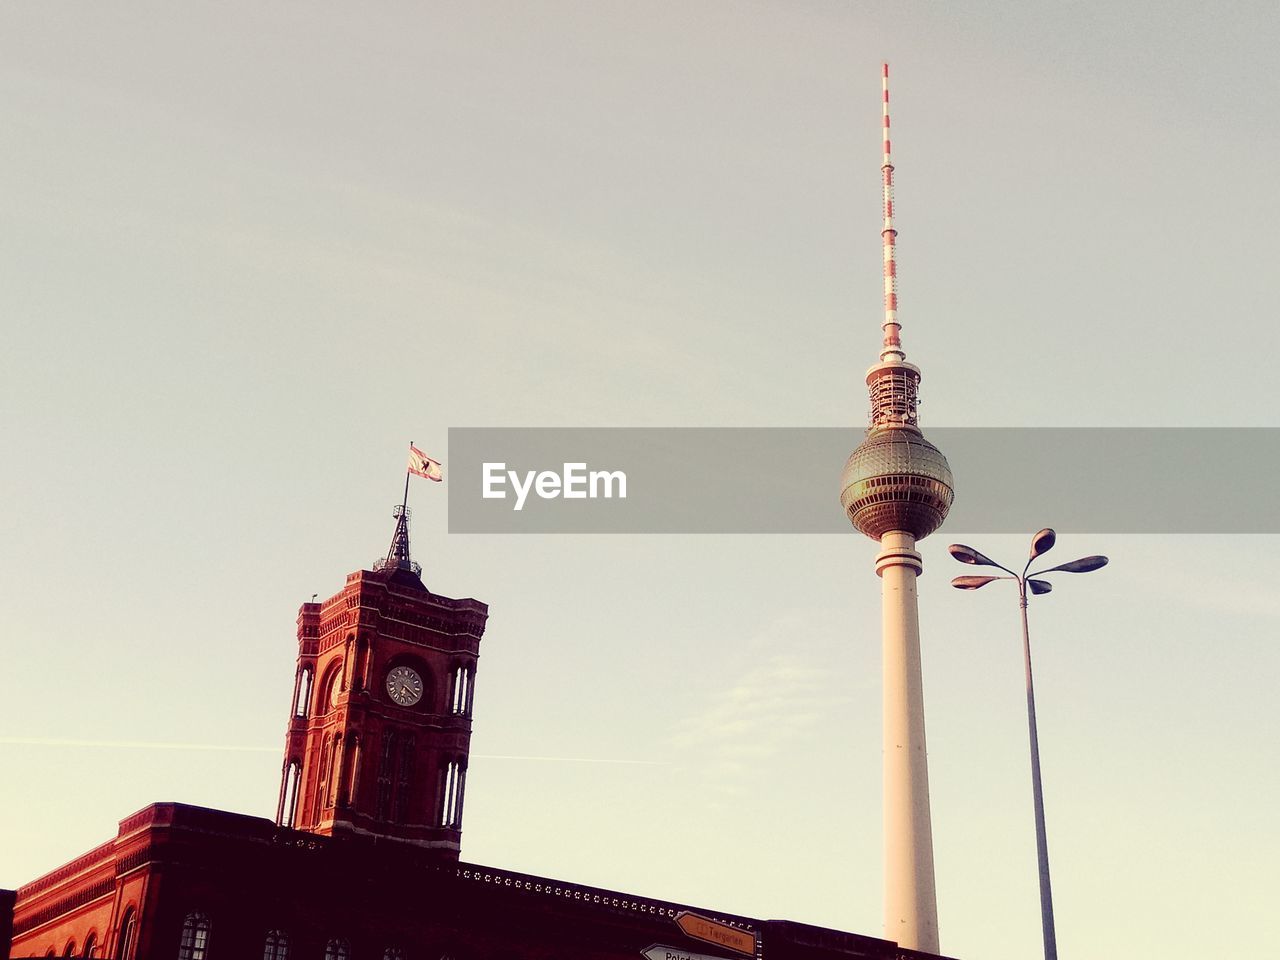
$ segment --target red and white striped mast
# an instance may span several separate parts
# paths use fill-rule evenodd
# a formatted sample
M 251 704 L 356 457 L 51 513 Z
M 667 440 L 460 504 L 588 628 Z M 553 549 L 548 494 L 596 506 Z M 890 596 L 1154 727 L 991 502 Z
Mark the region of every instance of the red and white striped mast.
M 901 348 L 900 325 L 897 316 L 896 231 L 893 222 L 894 211 L 893 180 L 894 167 L 892 162 L 888 78 L 888 64 L 882 65 L 883 135 L 882 187 L 883 203 L 883 227 L 882 231 L 884 278 L 884 296 L 883 349 L 880 356 L 882 361 L 905 361 L 905 355 Z

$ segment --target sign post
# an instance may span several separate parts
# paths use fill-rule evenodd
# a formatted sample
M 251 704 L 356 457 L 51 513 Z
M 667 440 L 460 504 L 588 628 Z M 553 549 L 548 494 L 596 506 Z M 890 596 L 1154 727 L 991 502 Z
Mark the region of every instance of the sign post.
M 753 933 L 688 911 L 681 911 L 676 918 L 676 923 L 687 936 L 717 945 L 747 956 L 755 957 L 756 941 Z
M 661 944 L 653 944 L 640 953 L 647 960 L 724 960 L 723 957 L 694 953 L 673 946 Z

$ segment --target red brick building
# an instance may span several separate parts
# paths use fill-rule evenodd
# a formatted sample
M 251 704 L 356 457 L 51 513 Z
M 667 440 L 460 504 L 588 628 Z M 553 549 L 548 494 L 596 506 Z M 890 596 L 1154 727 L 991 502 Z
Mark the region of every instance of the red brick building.
M 18 890 L 13 957 L 82 955 L 92 943 L 97 956 L 197 960 L 233 958 L 292 960 L 642 960 L 651 946 L 660 948 L 655 960 L 681 956 L 782 960 L 890 960 L 918 956 L 885 941 L 779 921 L 764 921 L 449 860 L 428 848 L 364 834 L 327 836 L 278 827 L 268 820 L 167 802 L 152 805 L 121 822 L 117 838 Z
M 691 960 L 898 960 L 923 956 L 886 941 L 782 921 L 760 920 L 458 862 L 478 653 L 487 618 L 486 604 L 432 594 L 409 556 L 407 512 L 401 509 L 389 556 L 371 569 L 349 574 L 342 590 L 322 603 L 303 603 L 298 618 L 298 654 L 276 821 L 180 804 L 155 803 L 120 822 L 117 837 L 12 892 L 0 892 L 0 958 L 66 956 L 148 960 Z

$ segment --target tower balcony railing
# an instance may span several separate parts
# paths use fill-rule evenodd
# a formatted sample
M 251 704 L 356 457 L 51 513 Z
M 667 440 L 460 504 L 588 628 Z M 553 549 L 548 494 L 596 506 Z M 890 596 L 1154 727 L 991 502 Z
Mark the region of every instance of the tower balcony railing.
M 416 575 L 420 576 L 422 572 L 422 568 L 421 564 L 415 561 L 402 561 L 395 559 L 389 559 L 384 557 L 375 561 L 373 565 L 373 569 L 376 573 L 386 569 L 394 569 L 402 567 L 409 570 Z

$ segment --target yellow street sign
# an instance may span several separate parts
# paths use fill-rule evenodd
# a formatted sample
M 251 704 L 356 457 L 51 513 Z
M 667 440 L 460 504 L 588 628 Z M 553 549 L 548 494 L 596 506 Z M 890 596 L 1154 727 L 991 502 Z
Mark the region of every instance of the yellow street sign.
M 676 923 L 687 936 L 718 945 L 748 956 L 755 956 L 755 938 L 753 933 L 688 911 L 683 911 L 676 916 Z

